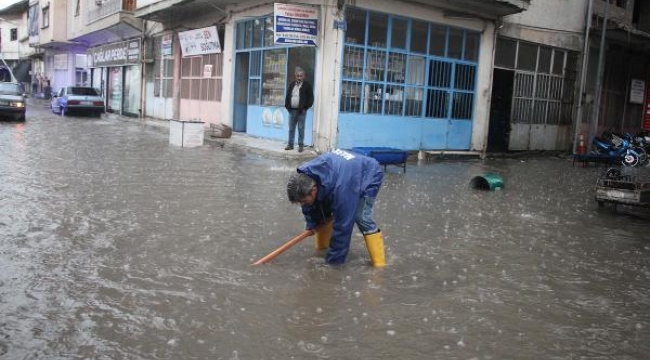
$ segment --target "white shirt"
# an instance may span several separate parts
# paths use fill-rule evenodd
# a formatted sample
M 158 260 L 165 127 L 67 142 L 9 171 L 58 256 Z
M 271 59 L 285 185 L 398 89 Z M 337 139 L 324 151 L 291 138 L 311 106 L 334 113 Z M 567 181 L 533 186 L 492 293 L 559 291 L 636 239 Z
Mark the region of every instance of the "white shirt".
M 302 82 L 298 83 L 298 81 L 294 86 L 292 90 L 291 99 L 291 108 L 296 109 L 299 107 L 300 93 L 300 89 L 302 85 Z

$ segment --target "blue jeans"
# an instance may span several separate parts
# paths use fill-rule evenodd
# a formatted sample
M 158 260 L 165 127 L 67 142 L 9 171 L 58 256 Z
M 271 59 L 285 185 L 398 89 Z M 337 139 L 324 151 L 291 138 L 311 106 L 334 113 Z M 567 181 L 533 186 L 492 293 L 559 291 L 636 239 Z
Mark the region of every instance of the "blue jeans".
M 360 198 L 359 202 L 355 216 L 355 222 L 361 232 L 365 235 L 375 233 L 379 230 L 372 216 L 373 214 L 373 209 L 375 198 L 365 196 L 365 197 Z
M 365 235 L 373 234 L 379 231 L 377 226 L 372 217 L 373 209 L 375 198 L 369 197 L 363 197 L 359 199 L 354 220 L 361 232 Z M 346 237 L 340 236 L 337 238 L 332 237 L 328 251 L 325 258 L 327 263 L 332 264 L 341 264 L 345 262 L 349 249 L 351 240 L 350 236 Z
M 298 129 L 298 145 L 303 147 L 304 143 L 304 138 L 305 120 L 307 111 L 303 111 L 295 109 L 292 109 L 288 111 L 289 113 L 289 134 L 288 145 L 293 147 L 294 143 L 295 134 L 296 126 Z

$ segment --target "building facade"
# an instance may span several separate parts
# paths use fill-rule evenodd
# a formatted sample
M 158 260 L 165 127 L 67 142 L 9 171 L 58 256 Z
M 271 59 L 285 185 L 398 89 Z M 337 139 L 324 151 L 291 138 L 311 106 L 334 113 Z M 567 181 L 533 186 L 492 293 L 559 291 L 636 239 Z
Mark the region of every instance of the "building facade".
M 260 1 L 122 0 L 60 0 L 53 2 L 26 0 L 0 11 L 0 36 L 3 56 L 15 68 L 22 62 L 28 65 L 21 73 L 34 93 L 43 95 L 69 84 L 88 84 L 102 89 L 109 110 L 120 114 L 165 119 L 196 119 L 229 125 L 237 132 L 280 141 L 287 139 L 288 114 L 282 103 L 295 66 L 302 66 L 314 88 L 316 102 L 307 115 L 306 142 L 322 152 L 336 147 L 385 146 L 408 150 L 428 150 L 472 152 L 534 150 L 570 150 L 581 132 L 591 138 L 604 131 L 633 132 L 650 127 L 648 95 L 650 68 L 646 60 L 650 52 L 650 5 L 638 0 L 551 0 L 536 2 L 511 0 L 407 1 L 305 1 L 298 4 L 265 3 Z M 276 39 L 279 4 L 308 17 L 292 21 L 308 30 L 310 44 Z M 210 46 L 197 50 L 202 37 L 211 38 Z
M 200 111 L 197 117 L 207 122 L 220 122 L 232 126 L 234 130 L 269 139 L 287 140 L 288 114 L 283 105 L 287 86 L 292 81 L 294 67 L 299 66 L 307 71 L 308 80 L 313 84 L 316 101 L 307 116 L 306 142 L 322 152 L 336 147 L 387 146 L 408 150 L 484 151 L 486 143 L 489 116 L 488 107 L 491 88 L 492 62 L 497 22 L 502 16 L 525 10 L 529 1 L 459 1 L 452 5 L 442 1 L 401 2 L 397 1 L 355 1 L 353 5 L 343 1 L 307 1 L 297 5 L 286 4 L 297 13 L 308 15 L 314 29 L 313 46 L 275 42 L 276 23 L 274 4 L 255 1 L 243 2 L 184 2 L 165 0 L 138 8 L 136 16 L 162 24 L 161 32 L 155 35 L 152 48 L 153 58 L 153 73 L 147 76 L 147 103 L 162 104 L 154 107 L 166 117 L 195 118 L 192 109 L 208 107 L 209 111 Z M 201 29 L 214 25 L 223 37 L 221 52 L 214 55 L 214 59 L 183 56 L 178 44 L 179 34 L 188 29 Z M 211 82 L 222 85 L 215 97 L 210 97 L 210 87 L 204 92 L 203 86 Z M 208 73 L 205 66 L 213 68 L 222 65 L 221 73 Z M 162 54 L 162 49 L 168 49 L 171 40 L 171 55 Z M 152 80 L 154 100 L 150 99 Z M 198 92 L 199 99 L 192 98 Z

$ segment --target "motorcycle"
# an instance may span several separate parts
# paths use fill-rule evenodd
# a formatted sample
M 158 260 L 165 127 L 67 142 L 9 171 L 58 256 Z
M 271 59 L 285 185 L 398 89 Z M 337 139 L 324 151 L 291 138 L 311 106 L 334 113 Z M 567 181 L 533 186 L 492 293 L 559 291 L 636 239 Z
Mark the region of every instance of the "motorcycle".
M 606 132 L 599 137 L 595 137 L 592 141 L 593 153 L 599 156 L 609 157 L 611 160 L 616 161 L 620 160 L 623 165 L 633 167 L 641 165 L 645 166 L 650 162 L 647 153 L 642 146 L 636 145 L 633 137 L 629 133 L 622 136 Z

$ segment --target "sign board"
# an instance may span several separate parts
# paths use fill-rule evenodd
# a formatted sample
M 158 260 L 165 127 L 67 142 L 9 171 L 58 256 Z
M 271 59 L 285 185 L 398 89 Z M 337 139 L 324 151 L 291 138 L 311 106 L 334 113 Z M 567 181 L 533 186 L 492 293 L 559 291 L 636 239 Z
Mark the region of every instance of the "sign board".
M 140 39 L 133 40 L 109 44 L 92 48 L 89 48 L 87 52 L 89 65 L 91 67 L 97 67 L 120 66 L 132 64 L 132 65 L 139 64 L 141 58 L 140 43 Z
M 630 89 L 630 97 L 629 99 L 630 103 L 639 104 L 643 104 L 645 97 L 645 81 L 637 79 L 632 79 Z
M 317 46 L 318 36 L 318 10 L 314 7 L 289 4 L 274 3 L 274 19 L 275 29 L 274 40 L 276 44 L 294 44 L 312 46 Z
M 186 57 L 207 54 L 221 53 L 222 51 L 216 26 L 212 26 L 204 28 L 191 30 L 177 33 L 178 35 L 182 53 L 182 57 Z
M 161 47 L 161 55 L 163 56 L 167 56 L 172 55 L 172 42 L 173 42 L 171 33 L 162 36 Z

